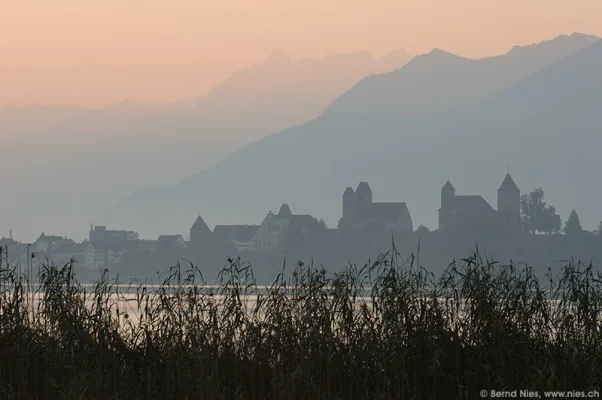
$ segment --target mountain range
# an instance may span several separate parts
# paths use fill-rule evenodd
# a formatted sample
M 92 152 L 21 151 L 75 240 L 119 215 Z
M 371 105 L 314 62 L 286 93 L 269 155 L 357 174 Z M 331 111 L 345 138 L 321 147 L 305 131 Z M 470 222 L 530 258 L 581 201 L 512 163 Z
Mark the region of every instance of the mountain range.
M 341 215 L 342 194 L 346 186 L 357 186 L 359 181 L 369 181 L 376 201 L 405 201 L 416 225 L 421 224 L 436 228 L 441 187 L 449 177 L 459 194 L 481 194 L 496 208 L 496 192 L 508 169 L 524 194 L 537 186 L 544 189 L 547 201 L 555 206 L 565 220 L 573 207 L 579 212 L 584 227 L 591 229 L 602 217 L 599 202 L 602 192 L 597 173 L 602 167 L 599 155 L 602 142 L 602 41 L 592 35 L 572 34 L 531 46 L 517 47 L 501 56 L 472 60 L 439 50 L 417 56 L 404 66 L 391 72 L 366 77 L 327 107 L 324 113 L 312 121 L 283 131 L 246 146 L 208 170 L 191 176 L 179 184 L 164 188 L 139 190 L 108 211 L 101 220 L 112 226 L 126 226 L 151 236 L 160 233 L 185 233 L 200 213 L 208 224 L 259 223 L 269 210 L 277 211 L 283 201 L 288 203 L 294 213 L 310 213 L 334 227 Z
M 282 51 L 275 52 L 261 63 L 238 71 L 204 96 L 164 105 L 148 104 L 131 99 L 100 109 L 46 106 L 7 107 L 0 112 L 0 159 L 4 171 L 11 171 L 0 176 L 0 208 L 12 212 L 3 214 L 4 231 L 14 227 L 15 234 L 33 239 L 44 229 L 80 237 L 84 236 L 89 223 L 102 211 L 140 188 L 165 186 L 192 174 L 209 168 L 230 154 L 250 143 L 286 128 L 304 123 L 318 116 L 328 104 L 367 75 L 389 71 L 403 65 L 412 58 L 406 51 L 398 50 L 378 59 L 363 51 L 329 56 L 322 59 L 293 59 Z

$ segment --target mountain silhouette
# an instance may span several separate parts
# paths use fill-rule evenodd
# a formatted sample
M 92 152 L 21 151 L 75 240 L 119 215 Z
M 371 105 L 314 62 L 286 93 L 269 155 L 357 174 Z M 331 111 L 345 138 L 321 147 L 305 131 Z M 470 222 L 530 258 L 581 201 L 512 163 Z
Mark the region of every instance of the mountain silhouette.
M 53 112 L 54 108 L 44 107 L 38 112 L 32 107 L 21 109 L 18 120 L 9 113 L 0 113 L 0 134 L 3 138 L 0 155 L 4 168 L 12 173 L 0 176 L 0 186 L 10 189 L 0 201 L 0 205 L 14 211 L 5 222 L 15 228 L 22 226 L 32 227 L 29 235 L 38 235 L 40 230 L 55 226 L 65 234 L 84 236 L 89 222 L 100 212 L 140 188 L 165 186 L 199 171 L 205 170 L 235 151 L 254 141 L 286 128 L 306 122 L 318 116 L 328 104 L 367 75 L 400 67 L 412 57 L 404 51 L 397 51 L 382 62 L 365 52 L 334 55 L 323 58 L 294 60 L 283 52 L 276 52 L 259 64 L 242 69 L 219 84 L 205 96 L 164 105 L 150 104 L 128 99 L 101 109 L 77 109 L 73 112 Z M 3 120 L 16 122 L 2 125 Z M 45 212 L 50 207 L 54 213 Z M 5 136 L 12 138 L 4 142 Z M 42 118 L 44 112 L 50 115 Z
M 600 85 L 602 77 L 602 42 L 593 39 L 588 47 L 582 34 L 561 37 L 535 46 L 515 48 L 504 56 L 471 60 L 438 50 L 419 57 L 395 72 L 365 79 L 334 102 L 323 115 L 313 121 L 258 141 L 237 152 L 208 171 L 195 175 L 170 188 L 139 190 L 107 213 L 103 220 L 115 224 L 119 222 L 142 232 L 175 231 L 185 233 L 195 216 L 201 213 L 209 225 L 220 223 L 258 223 L 269 209 L 275 209 L 285 198 L 295 213 L 311 213 L 334 226 L 341 214 L 341 196 L 345 188 L 360 181 L 369 181 L 376 201 L 406 201 L 415 223 L 436 227 L 440 188 L 449 176 L 459 193 L 482 194 L 495 208 L 496 192 L 509 166 L 515 180 L 524 193 L 540 185 L 546 192 L 546 197 L 564 216 L 574 207 L 591 223 L 583 226 L 591 228 L 600 217 L 596 199 L 602 197 L 602 188 L 595 184 L 601 164 L 597 154 L 602 142 L 600 133 L 602 104 Z M 463 107 L 446 108 L 454 99 L 451 89 L 464 86 L 458 82 L 471 83 L 457 96 Z M 498 81 L 477 88 L 484 76 Z M 566 53 L 566 43 L 576 42 L 572 55 Z M 422 74 L 425 88 L 410 80 Z M 545 66 L 536 58 L 544 55 L 551 61 Z M 439 91 L 441 99 L 432 107 L 426 99 L 436 99 Z M 552 47 L 560 49 L 554 60 Z M 415 106 L 407 99 L 421 99 Z
M 329 106 L 325 113 L 383 113 L 388 112 L 402 114 L 459 109 L 476 105 L 484 98 L 500 92 L 517 83 L 522 77 L 536 72 L 553 63 L 589 46 L 599 39 L 593 35 L 574 34 L 570 36 L 564 35 L 536 45 L 514 48 L 504 55 L 475 60 L 461 57 L 439 49 L 435 49 L 427 54 L 417 56 L 402 68 L 386 73 L 367 77 Z
M 388 71 L 402 66 L 412 58 L 408 53 L 402 50 L 398 50 L 377 60 L 367 52 L 361 51 L 345 54 L 335 54 L 320 60 L 305 58 L 293 61 L 290 56 L 282 51 L 273 52 L 262 64 L 249 67 L 234 74 L 228 79 L 219 84 L 198 102 L 198 112 L 203 114 L 204 118 L 211 120 L 230 120 L 233 112 L 248 119 L 256 121 L 267 120 L 271 121 L 271 126 L 262 125 L 264 136 L 294 125 L 304 123 L 318 116 L 326 106 L 367 75 Z M 250 136 L 244 130 L 240 135 Z M 258 137 L 254 134 L 253 140 Z

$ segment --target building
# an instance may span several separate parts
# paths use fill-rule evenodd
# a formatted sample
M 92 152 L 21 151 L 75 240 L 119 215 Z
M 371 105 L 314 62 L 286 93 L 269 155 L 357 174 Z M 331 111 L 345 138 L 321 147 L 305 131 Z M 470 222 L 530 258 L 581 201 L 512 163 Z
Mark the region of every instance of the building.
M 136 242 L 136 250 L 142 252 L 154 253 L 156 250 L 157 245 L 157 241 L 151 240 L 140 240 Z
M 351 187 L 347 187 L 343 194 L 343 215 L 338 224 L 338 230 L 347 232 L 362 231 L 371 233 L 380 231 L 413 232 L 413 223 L 406 203 L 402 202 L 397 202 L 377 203 L 373 202 L 373 196 L 371 188 L 367 182 L 360 182 L 355 192 Z
M 190 229 L 190 244 L 193 246 L 198 246 L 202 244 L 206 243 L 211 240 L 212 236 L 213 236 L 211 231 L 201 216 L 199 215 Z
M 91 228 L 89 234 L 89 241 L 97 243 L 101 242 L 130 241 L 134 241 L 139 239 L 138 233 L 132 231 L 118 230 L 107 230 L 105 226 L 95 226 L 91 225 Z
M 118 264 L 124 254 L 138 250 L 140 242 L 138 233 L 132 231 L 120 230 L 107 230 L 105 226 L 91 226 L 89 237 L 84 254 L 84 265 L 89 268 L 97 268 L 108 265 L 113 265 Z
M 84 263 L 84 259 L 87 246 L 87 242 L 81 243 L 72 242 L 66 242 L 56 246 L 53 246 L 52 253 L 52 260 L 61 264 L 67 263 L 73 260 L 78 263 Z
M 182 250 L 187 248 L 186 243 L 182 235 L 176 235 L 160 235 L 157 240 L 156 245 L 157 249 L 162 252 L 172 252 Z
M 228 242 L 234 244 L 238 251 L 252 250 L 252 241 L 253 237 L 261 225 L 216 225 L 213 231 L 213 241 L 216 243 L 224 243 Z
M 131 240 L 129 241 L 88 242 L 84 254 L 84 265 L 90 269 L 103 267 L 109 265 L 115 265 L 119 263 L 124 254 L 133 252 L 138 250 L 139 242 Z
M 8 256 L 17 256 L 21 255 L 23 251 L 24 245 L 16 241 L 12 237 L 8 238 L 2 237 L 0 240 L 0 248 L 7 252 Z
M 503 227 L 512 231 L 521 231 L 521 215 L 520 202 L 521 192 L 508 172 L 498 191 L 498 212 L 500 216 L 500 221 Z
M 74 243 L 74 241 L 60 236 L 52 235 L 45 235 L 43 231 L 38 238 L 33 244 L 33 251 L 40 254 L 50 255 L 53 245 L 57 245 L 62 244 L 66 242 L 70 242 Z
M 439 230 L 446 232 L 460 232 L 473 231 L 477 229 L 492 232 L 497 231 L 512 232 L 520 231 L 520 191 L 508 172 L 498 191 L 498 207 L 496 211 L 481 195 L 456 195 L 455 189 L 449 179 L 441 190 L 441 207 L 439 211 Z
M 252 238 L 250 249 L 257 252 L 265 253 L 269 253 L 273 248 L 282 243 L 287 234 L 291 234 L 305 236 L 310 235 L 319 230 L 324 229 L 323 225 L 313 217 L 307 214 L 293 215 L 288 204 L 283 204 L 276 215 L 269 211 L 262 223 L 254 234 Z

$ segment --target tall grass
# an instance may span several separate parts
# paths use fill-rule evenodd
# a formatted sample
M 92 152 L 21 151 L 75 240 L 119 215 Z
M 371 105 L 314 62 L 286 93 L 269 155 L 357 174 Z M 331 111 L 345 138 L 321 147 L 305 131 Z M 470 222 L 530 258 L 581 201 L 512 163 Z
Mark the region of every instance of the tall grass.
M 602 278 L 589 266 L 569 261 L 560 274 L 539 283 L 531 267 L 502 266 L 475 255 L 449 265 L 443 277 L 437 280 L 411 260 L 405 264 L 394 249 L 362 267 L 350 264 L 340 273 L 330 274 L 322 267 L 297 263 L 289 280 L 282 271 L 267 290 L 257 286 L 250 266 L 239 260 L 230 260 L 221 273 L 217 286 L 207 286 L 197 265 L 176 266 L 163 276 L 158 288 L 142 282 L 124 286 L 104 274 L 92 288 L 77 283 L 72 262 L 62 266 L 44 265 L 39 276 L 39 286 L 31 286 L 16 266 L 2 264 L 0 279 L 0 399 L 132 399 L 137 398 L 168 399 L 473 399 L 484 389 L 587 390 L 600 387 L 602 364 L 602 335 L 599 318 L 602 310 Z

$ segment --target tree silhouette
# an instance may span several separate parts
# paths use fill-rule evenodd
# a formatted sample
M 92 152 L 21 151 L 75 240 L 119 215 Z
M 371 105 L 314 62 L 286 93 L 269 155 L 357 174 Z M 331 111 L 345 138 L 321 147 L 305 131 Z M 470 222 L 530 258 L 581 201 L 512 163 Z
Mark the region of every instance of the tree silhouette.
M 520 200 L 522 213 L 521 220 L 523 230 L 528 233 L 534 234 L 538 232 L 543 232 L 547 234 L 557 233 L 561 227 L 561 220 L 554 207 L 545 203 L 544 198 L 544 191 L 540 188 L 536 188 L 531 193 L 522 195 Z
M 423 226 L 425 225 L 421 225 L 416 229 L 416 233 L 419 235 L 424 235 L 429 233 L 430 232 L 428 228 L 429 227 Z
M 581 233 L 583 230 L 577 212 L 573 209 L 570 214 L 565 224 L 564 230 L 565 234 L 569 235 Z
M 547 234 L 553 234 L 558 233 L 561 229 L 561 218 L 556 212 L 555 208 L 552 206 L 547 206 L 542 222 L 541 228 L 539 230 Z
M 602 220 L 598 225 L 596 230 L 595 231 L 596 235 L 600 236 L 601 238 L 602 236 Z

